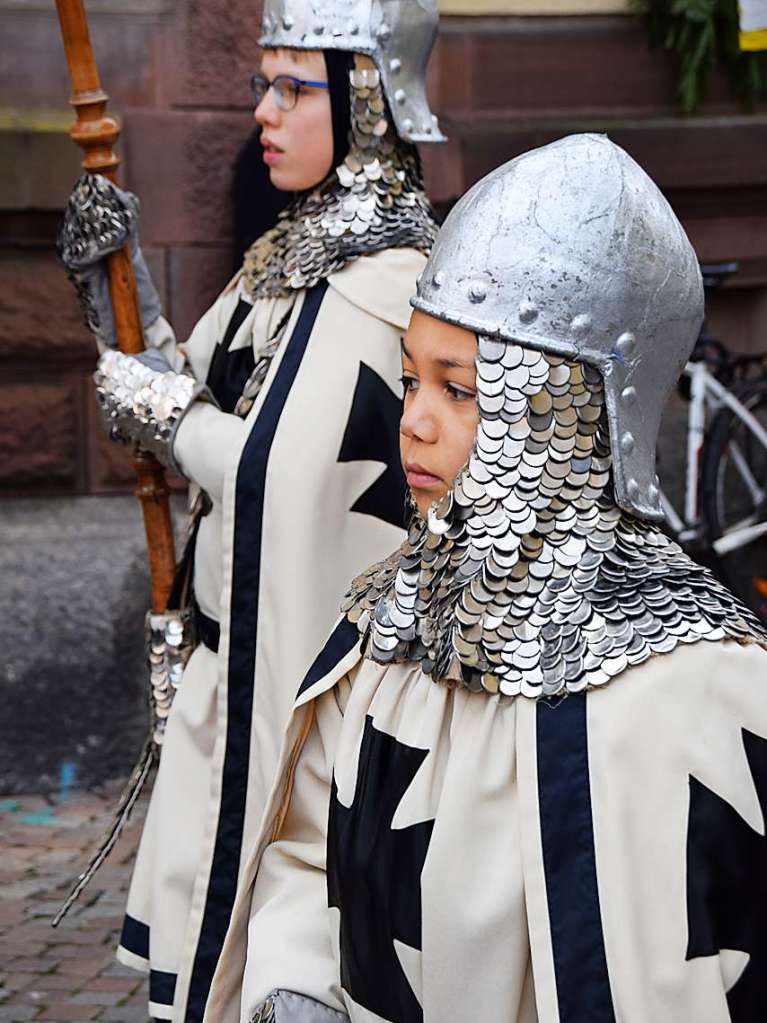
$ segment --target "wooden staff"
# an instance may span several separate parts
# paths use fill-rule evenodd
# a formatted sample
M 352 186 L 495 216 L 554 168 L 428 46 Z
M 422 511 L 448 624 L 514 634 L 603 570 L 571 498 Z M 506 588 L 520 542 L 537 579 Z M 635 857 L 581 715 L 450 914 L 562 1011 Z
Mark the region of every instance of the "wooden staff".
M 108 96 L 102 89 L 92 48 L 83 0 L 56 0 L 56 4 L 73 93 L 70 102 L 76 113 L 76 121 L 70 132 L 72 139 L 84 150 L 83 167 L 88 172 L 103 174 L 117 184 L 117 171 L 120 161 L 113 148 L 119 136 L 119 124 L 106 111 Z M 153 610 L 157 613 L 165 610 L 172 585 L 175 569 L 175 549 L 167 486 L 162 468 L 152 456 L 136 450 L 132 459 L 139 480 L 134 494 L 141 500 L 149 555 Z M 107 273 L 119 348 L 125 354 L 138 354 L 144 347 L 137 291 L 130 250 L 128 244 L 107 257 Z

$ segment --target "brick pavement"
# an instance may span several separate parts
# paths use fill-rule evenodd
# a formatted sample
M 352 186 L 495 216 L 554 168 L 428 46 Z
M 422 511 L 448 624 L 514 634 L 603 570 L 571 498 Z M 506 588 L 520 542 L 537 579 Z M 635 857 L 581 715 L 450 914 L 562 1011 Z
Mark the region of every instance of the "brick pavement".
M 109 818 L 120 785 L 106 787 L 102 794 L 80 793 L 49 801 L 40 797 L 0 797 L 0 1023 L 25 1023 L 32 1020 L 48 1023 L 84 1023 L 97 1020 L 112 1023 L 144 1023 L 148 1020 L 146 979 L 115 962 L 113 952 L 117 942 L 132 863 L 145 810 L 145 797 L 135 810 L 130 825 L 100 871 L 57 930 L 50 927 L 50 920 Z

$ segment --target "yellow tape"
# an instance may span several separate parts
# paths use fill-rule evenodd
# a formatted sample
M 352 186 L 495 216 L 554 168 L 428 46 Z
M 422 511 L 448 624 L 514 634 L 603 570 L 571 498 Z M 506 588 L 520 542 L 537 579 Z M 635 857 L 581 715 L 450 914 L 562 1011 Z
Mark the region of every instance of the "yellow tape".
M 767 27 L 750 31 L 741 31 L 739 34 L 739 41 L 740 49 L 744 51 L 757 51 L 767 49 Z

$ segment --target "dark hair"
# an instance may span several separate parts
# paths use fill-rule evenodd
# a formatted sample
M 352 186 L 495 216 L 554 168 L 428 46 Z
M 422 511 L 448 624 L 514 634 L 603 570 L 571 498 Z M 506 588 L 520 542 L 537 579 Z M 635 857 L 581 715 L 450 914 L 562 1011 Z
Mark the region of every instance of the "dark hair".
M 334 146 L 333 163 L 334 168 L 341 164 L 349 151 L 349 138 L 351 130 L 350 86 L 349 74 L 354 65 L 354 55 L 349 52 L 334 50 L 324 50 L 324 55 L 329 86 Z
M 235 162 L 231 193 L 233 204 L 233 227 L 235 270 L 241 266 L 244 254 L 255 240 L 275 225 L 279 215 L 292 198 L 292 194 L 278 190 L 271 182 L 268 168 L 263 159 L 263 150 L 260 143 L 261 130 L 259 126 L 250 136 L 239 152 Z

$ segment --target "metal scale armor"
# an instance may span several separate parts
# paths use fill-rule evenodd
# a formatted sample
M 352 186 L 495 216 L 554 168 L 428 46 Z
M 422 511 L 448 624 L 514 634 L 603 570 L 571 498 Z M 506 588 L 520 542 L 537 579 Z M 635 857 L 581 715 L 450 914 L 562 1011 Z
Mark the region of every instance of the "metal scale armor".
M 512 161 L 473 187 L 450 214 L 425 270 L 414 307 L 477 332 L 477 399 L 480 419 L 473 452 L 448 494 L 413 525 L 402 549 L 355 580 L 343 608 L 368 638 L 366 655 L 379 662 L 415 661 L 431 678 L 479 691 L 537 698 L 599 686 L 655 654 L 670 652 L 679 644 L 730 639 L 767 645 L 767 634 L 751 613 L 707 570 L 692 561 L 652 522 L 660 517 L 653 454 L 663 405 L 695 340 L 702 317 L 702 288 L 693 249 L 660 192 L 633 160 L 602 136 L 573 136 Z

